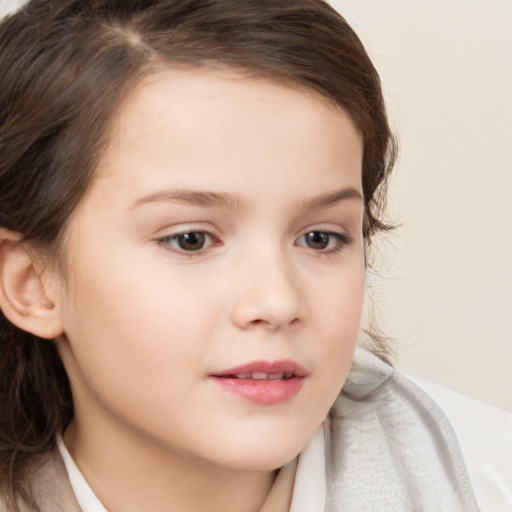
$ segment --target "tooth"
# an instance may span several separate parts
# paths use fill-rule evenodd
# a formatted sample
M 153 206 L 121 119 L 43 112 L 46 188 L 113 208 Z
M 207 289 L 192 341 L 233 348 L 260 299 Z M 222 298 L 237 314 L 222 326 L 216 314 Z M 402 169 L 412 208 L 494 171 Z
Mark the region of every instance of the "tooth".
M 268 374 L 264 372 L 253 372 L 251 376 L 252 379 L 257 380 L 263 380 L 267 379 Z
M 248 373 L 239 373 L 235 375 L 237 377 L 235 378 L 242 379 L 246 379 L 251 375 Z
M 287 380 L 293 377 L 293 373 L 291 372 L 289 372 L 284 375 L 284 379 Z
M 268 375 L 268 379 L 271 380 L 275 380 L 283 378 L 284 373 L 282 372 L 277 372 L 275 373 L 269 373 Z

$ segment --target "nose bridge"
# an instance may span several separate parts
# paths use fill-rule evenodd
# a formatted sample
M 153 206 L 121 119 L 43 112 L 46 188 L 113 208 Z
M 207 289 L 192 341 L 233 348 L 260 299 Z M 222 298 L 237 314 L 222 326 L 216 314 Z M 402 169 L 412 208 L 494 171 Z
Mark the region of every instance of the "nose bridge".
M 277 329 L 299 324 L 302 320 L 303 312 L 300 282 L 298 273 L 287 251 L 274 240 L 261 245 L 257 250 L 252 250 L 250 256 L 246 253 L 238 262 L 236 285 L 236 297 L 233 312 L 233 320 L 241 327 L 259 326 L 273 329 Z

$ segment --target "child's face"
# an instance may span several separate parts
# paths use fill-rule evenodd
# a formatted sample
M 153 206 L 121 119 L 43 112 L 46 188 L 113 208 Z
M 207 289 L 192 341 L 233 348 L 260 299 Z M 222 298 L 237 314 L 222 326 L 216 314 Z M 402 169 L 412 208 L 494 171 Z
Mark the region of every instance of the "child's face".
M 361 140 L 348 116 L 315 94 L 268 82 L 210 71 L 168 72 L 147 79 L 128 96 L 114 120 L 109 145 L 91 187 L 69 220 L 65 252 L 68 276 L 61 307 L 64 334 L 57 341 L 71 380 L 75 403 L 76 445 L 97 443 L 139 453 L 152 451 L 152 458 L 197 460 L 233 469 L 271 470 L 294 458 L 326 416 L 348 373 L 359 330 L 364 284 L 364 262 L 362 230 Z M 255 379 L 228 378 L 232 369 L 239 373 L 256 372 Z M 295 377 L 286 381 L 279 373 L 292 371 L 297 366 Z M 259 380 L 267 372 L 275 380 Z

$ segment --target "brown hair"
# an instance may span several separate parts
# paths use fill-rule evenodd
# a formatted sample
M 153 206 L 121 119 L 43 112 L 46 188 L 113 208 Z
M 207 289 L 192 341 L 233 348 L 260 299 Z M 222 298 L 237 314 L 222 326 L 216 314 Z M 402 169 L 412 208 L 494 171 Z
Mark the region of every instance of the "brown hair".
M 342 106 L 363 136 L 363 186 L 365 201 L 364 237 L 368 246 L 374 233 L 387 228 L 382 219 L 386 180 L 394 161 L 395 145 L 388 125 L 379 78 L 358 37 L 341 16 L 322 0 L 33 0 L 0 24 L 0 226 L 17 232 L 52 260 L 57 260 L 67 220 L 91 181 L 105 138 L 107 123 L 119 102 L 141 77 L 164 66 L 222 66 L 313 90 Z M 53 342 L 40 339 L 13 326 L 0 311 L 0 478 L 14 510 L 18 510 L 16 495 L 30 501 L 21 480 L 34 456 L 54 447 L 56 433 L 63 432 L 73 415 L 73 405 L 69 382 Z

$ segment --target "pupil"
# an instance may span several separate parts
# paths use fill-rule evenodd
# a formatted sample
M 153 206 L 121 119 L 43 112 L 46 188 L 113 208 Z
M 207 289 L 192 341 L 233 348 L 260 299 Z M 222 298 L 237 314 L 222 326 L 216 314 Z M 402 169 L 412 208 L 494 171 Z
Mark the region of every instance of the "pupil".
M 186 233 L 178 236 L 178 244 L 180 248 L 184 250 L 189 251 L 199 250 L 203 248 L 205 241 L 205 237 L 204 233 L 193 232 L 189 233 Z
M 325 233 L 321 232 L 309 232 L 306 236 L 307 245 L 311 248 L 316 249 L 324 249 L 328 246 L 329 242 L 329 235 Z

